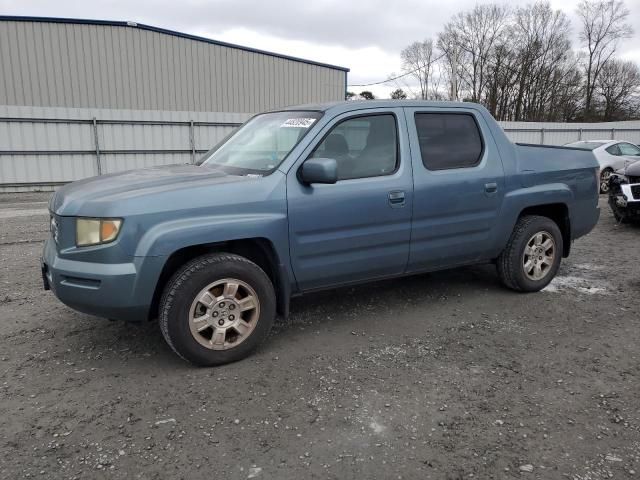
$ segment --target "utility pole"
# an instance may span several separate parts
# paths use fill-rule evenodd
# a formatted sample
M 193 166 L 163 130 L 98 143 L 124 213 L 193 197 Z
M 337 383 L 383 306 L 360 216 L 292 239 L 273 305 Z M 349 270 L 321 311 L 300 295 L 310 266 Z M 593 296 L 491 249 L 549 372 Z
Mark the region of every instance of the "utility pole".
M 453 48 L 452 60 L 451 61 L 451 85 L 450 100 L 457 101 L 457 43 L 453 43 L 455 44 L 450 44 Z

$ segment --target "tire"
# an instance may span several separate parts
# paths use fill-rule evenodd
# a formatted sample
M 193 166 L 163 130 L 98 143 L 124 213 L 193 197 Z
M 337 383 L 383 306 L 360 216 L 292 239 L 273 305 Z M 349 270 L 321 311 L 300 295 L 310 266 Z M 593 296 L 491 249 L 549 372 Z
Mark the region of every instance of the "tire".
M 182 358 L 198 366 L 212 366 L 225 364 L 245 358 L 265 340 L 274 322 L 276 311 L 276 298 L 273 285 L 266 273 L 256 264 L 245 258 L 234 254 L 218 253 L 200 256 L 189 262 L 176 272 L 167 284 L 160 301 L 159 318 L 160 329 L 168 345 Z
M 616 204 L 614 199 L 610 193 L 609 195 L 609 205 L 613 215 L 617 223 L 621 224 L 625 224 L 629 223 L 629 218 L 621 212 Z
M 555 276 L 560 265 L 563 251 L 563 238 L 559 228 L 555 222 L 548 217 L 532 215 L 521 217 L 516 224 L 511 236 L 505 248 L 499 257 L 497 263 L 497 268 L 500 279 L 505 286 L 511 289 L 522 292 L 538 292 L 548 285 Z M 538 246 L 534 244 L 538 241 L 536 235 L 542 235 L 543 242 Z M 552 241 L 551 248 L 547 248 L 547 238 Z M 536 265 L 540 267 L 540 277 L 538 277 Z M 543 258 L 544 262 L 540 262 L 538 258 Z M 533 247 L 528 247 L 533 240 Z M 542 248 L 541 254 L 536 253 Z M 527 268 L 533 268 L 529 273 Z M 534 251 L 535 255 L 529 253 Z
M 629 221 L 627 217 L 620 214 L 614 210 L 612 213 L 613 213 L 614 218 L 618 224 L 625 224 L 629 223 Z
M 613 172 L 613 171 L 610 167 L 603 169 L 601 173 L 600 174 L 600 194 L 604 194 L 608 193 L 609 189 L 609 181 L 610 177 Z

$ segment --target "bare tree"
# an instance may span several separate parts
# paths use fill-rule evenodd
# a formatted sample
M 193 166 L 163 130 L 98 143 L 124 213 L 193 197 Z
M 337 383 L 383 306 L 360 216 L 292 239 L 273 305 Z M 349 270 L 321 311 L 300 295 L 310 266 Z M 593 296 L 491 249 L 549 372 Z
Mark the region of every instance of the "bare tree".
M 437 47 L 443 54 L 441 60 L 444 65 L 444 76 L 447 78 L 449 85 L 448 91 L 450 100 L 456 101 L 459 97 L 460 59 L 459 42 L 455 30 L 450 29 L 438 34 Z
M 403 70 L 411 76 L 418 80 L 420 89 L 420 99 L 427 99 L 429 94 L 429 84 L 434 61 L 434 54 L 433 43 L 430 39 L 420 42 L 415 42 L 403 49 L 401 53 L 402 65 Z
M 614 55 L 618 44 L 621 39 L 631 36 L 633 31 L 630 25 L 626 22 L 629 12 L 622 0 L 582 0 L 577 9 L 581 24 L 580 37 L 583 45 L 586 49 L 585 72 L 585 118 L 592 118 L 592 107 L 594 90 L 603 67 Z
M 520 120 L 526 118 L 530 120 L 540 120 L 544 118 L 550 101 L 550 95 L 554 93 L 557 88 L 557 83 L 563 81 L 565 67 L 570 46 L 569 35 L 570 25 L 567 16 L 559 10 L 553 10 L 548 2 L 538 2 L 519 9 L 515 12 L 512 32 L 512 37 L 515 41 L 519 67 L 517 82 L 517 91 L 514 108 L 514 120 Z
M 596 83 L 597 92 L 601 98 L 603 105 L 603 119 L 606 121 L 618 120 L 627 117 L 631 112 L 629 110 L 634 105 L 634 101 L 640 93 L 640 70 L 636 64 L 632 62 L 612 59 L 603 65 L 599 76 Z
M 416 98 L 467 100 L 483 103 L 496 119 L 531 121 L 575 121 L 581 119 L 625 119 L 640 115 L 640 87 L 635 87 L 637 67 L 615 60 L 614 53 L 619 40 L 629 35 L 631 30 L 625 22 L 628 14 L 621 0 L 582 0 L 579 9 L 581 13 L 582 38 L 587 48 L 584 56 L 577 55 L 571 45 L 570 23 L 566 14 L 552 7 L 548 0 L 538 0 L 526 6 L 509 8 L 493 4 L 480 5 L 454 15 L 437 37 L 434 48 L 432 41 L 416 42 L 402 52 L 404 75 L 390 77 L 395 85 Z M 416 92 L 416 77 L 420 85 L 420 93 Z
M 489 66 L 487 87 L 484 95 L 485 99 L 485 105 L 494 117 L 501 120 L 513 119 L 513 111 L 514 98 L 516 94 L 518 80 L 521 74 L 520 60 L 515 50 L 505 41 L 497 45 L 494 49 L 492 57 L 493 63 Z
M 562 82 L 558 82 L 554 91 L 550 98 L 550 105 L 546 116 L 544 120 L 550 121 L 565 122 L 576 121 L 578 117 L 583 104 L 583 96 L 584 92 L 582 80 L 583 78 L 582 73 L 577 65 L 577 61 L 570 51 L 570 58 L 567 62 L 562 75 Z
M 440 44 L 443 49 L 446 45 L 454 65 L 454 69 L 467 89 L 471 100 L 476 102 L 481 101 L 482 93 L 486 85 L 491 53 L 503 31 L 508 19 L 508 10 L 505 6 L 494 4 L 485 4 L 477 5 L 471 10 L 457 14 L 445 27 Z

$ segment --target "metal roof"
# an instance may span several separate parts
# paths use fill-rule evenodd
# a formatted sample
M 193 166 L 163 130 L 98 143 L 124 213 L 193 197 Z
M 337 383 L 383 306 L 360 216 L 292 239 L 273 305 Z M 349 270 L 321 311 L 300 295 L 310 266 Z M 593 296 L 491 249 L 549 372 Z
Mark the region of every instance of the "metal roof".
M 267 51 L 239 45 L 189 34 L 153 26 L 130 21 L 119 21 L 71 18 L 46 17 L 28 16 L 12 16 L 0 15 L 0 21 L 33 22 L 99 25 L 123 27 L 136 28 L 202 42 L 216 45 L 270 56 L 303 63 L 349 72 L 349 68 L 324 63 L 282 54 Z

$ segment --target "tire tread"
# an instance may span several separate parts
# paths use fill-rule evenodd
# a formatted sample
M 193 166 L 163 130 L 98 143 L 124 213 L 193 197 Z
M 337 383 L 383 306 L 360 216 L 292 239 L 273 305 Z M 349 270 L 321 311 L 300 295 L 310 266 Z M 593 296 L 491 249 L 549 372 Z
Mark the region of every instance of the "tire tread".
M 188 362 L 194 363 L 182 354 L 172 341 L 169 331 L 169 323 L 170 317 L 169 313 L 177 293 L 182 285 L 194 274 L 204 269 L 215 268 L 216 265 L 228 262 L 239 262 L 249 265 L 262 274 L 267 282 L 271 285 L 271 281 L 264 271 L 256 264 L 248 259 L 239 255 L 228 253 L 210 253 L 194 258 L 176 271 L 167 283 L 162 294 L 159 305 L 159 323 L 160 329 L 165 340 L 169 346 L 179 357 Z M 259 343 L 267 337 L 268 329 L 261 339 Z
M 547 217 L 539 215 L 527 215 L 519 218 L 509 239 L 504 249 L 498 258 L 496 263 L 499 277 L 504 285 L 512 290 L 521 292 L 525 290 L 518 282 L 514 276 L 517 268 L 520 268 L 520 252 L 516 250 L 516 246 L 524 236 L 531 234 L 528 230 L 532 223 L 544 221 L 554 221 Z

